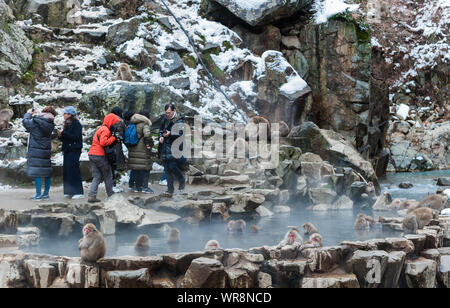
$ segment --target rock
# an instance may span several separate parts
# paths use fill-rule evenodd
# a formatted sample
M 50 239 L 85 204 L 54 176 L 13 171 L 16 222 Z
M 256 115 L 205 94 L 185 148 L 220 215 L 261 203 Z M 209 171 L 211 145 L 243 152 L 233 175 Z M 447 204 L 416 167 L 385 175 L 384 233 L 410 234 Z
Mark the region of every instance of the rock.
M 115 24 L 108 28 L 108 32 L 107 32 L 105 41 L 107 45 L 111 46 L 114 49 L 120 45 L 135 38 L 140 24 L 143 20 L 139 17 L 135 17 L 120 23 Z
M 10 7 L 6 4 L 4 0 L 0 0 L 0 20 L 2 24 L 9 23 L 13 22 L 15 18 L 13 14 L 13 12 Z
M 404 264 L 406 257 L 406 253 L 402 251 L 389 252 L 387 264 L 381 287 L 384 288 L 398 288 L 398 283 Z
M 331 208 L 333 210 L 352 210 L 353 208 L 353 201 L 348 197 L 344 195 L 343 195 L 337 199 L 333 204 Z
M 282 36 L 281 42 L 288 48 L 293 49 L 298 49 L 302 46 L 300 46 L 300 42 L 297 36 Z
M 19 219 L 17 213 L 12 211 L 8 211 L 3 209 L 0 209 L 0 234 L 4 233 L 5 234 L 15 234 L 17 231 L 19 223 Z
M 447 256 L 441 256 L 440 265 L 438 273 L 438 280 L 441 286 L 445 288 L 450 288 L 450 256 L 446 255 Z
M 220 177 L 219 182 L 221 184 L 229 184 L 236 185 L 245 184 L 249 183 L 250 179 L 248 175 L 240 175 L 238 176 L 224 176 Z
M 274 206 L 272 210 L 273 210 L 274 213 L 290 213 L 291 210 L 290 207 L 281 205 L 276 205 L 278 206 Z
M 98 88 L 93 91 L 86 94 L 82 97 L 79 107 L 82 111 L 89 113 L 92 117 L 99 118 L 103 118 L 115 106 L 119 106 L 126 110 L 138 111 L 144 109 L 151 110 L 156 116 L 164 112 L 164 105 L 169 101 L 174 102 L 179 110 L 184 114 L 196 114 L 189 108 L 183 106 L 181 97 L 164 87 L 157 85 L 147 83 L 119 81 L 106 83 L 103 87 Z M 151 118 L 152 122 L 157 118 Z
M 403 251 L 404 252 L 408 255 L 409 255 L 414 252 L 415 246 L 414 248 L 414 243 L 410 240 L 403 238 L 386 238 L 386 242 L 389 250 Z
M 156 65 L 157 64 L 161 72 L 162 76 L 169 76 L 179 72 L 183 70 L 184 69 L 183 62 L 178 53 L 174 52 L 166 51 L 162 56 L 162 61 L 157 61 Z
M 364 288 L 377 288 L 382 284 L 383 280 L 382 280 L 386 270 L 388 263 L 389 256 L 387 252 L 379 250 L 373 251 L 363 251 L 359 250 L 354 252 L 351 258 L 347 262 L 347 266 L 352 270 L 350 271 L 357 276 L 360 286 Z
M 288 137 L 290 138 L 295 145 L 300 147 L 303 152 L 311 152 L 319 155 L 323 159 L 334 165 L 338 165 L 349 166 L 361 173 L 368 180 L 372 181 L 377 188 L 378 184 L 378 181 L 371 163 L 363 159 L 359 153 L 354 148 L 342 135 L 330 130 L 319 129 L 318 126 L 311 122 L 305 122 L 300 126 L 293 127 Z
M 235 195 L 235 201 L 233 205 L 229 208 L 230 213 L 235 213 L 250 212 L 255 210 L 261 205 L 264 203 L 265 199 L 264 195 L 251 193 L 241 193 L 243 194 L 239 194 Z
M 27 70 L 32 62 L 33 44 L 26 36 L 23 30 L 20 29 L 17 25 L 5 23 L 2 23 L 0 27 L 0 86 L 8 88 L 16 86 L 17 84 L 21 82 L 22 76 Z
M 253 283 L 253 282 L 251 278 L 246 271 L 239 269 L 232 268 L 230 269 L 225 269 L 227 276 L 228 285 L 232 288 L 248 288 L 252 287 Z
M 8 235 L 0 234 L 0 248 L 7 248 L 16 247 L 17 245 L 16 236 L 14 235 Z
M 282 2 L 270 0 L 266 0 L 248 3 L 228 0 L 211 0 L 223 6 L 236 16 L 252 26 L 268 24 L 280 19 L 286 18 L 293 15 L 296 12 L 310 3 L 310 1 L 304 0 L 297 0 L 286 2 Z
M 308 266 L 311 272 L 315 272 L 324 273 L 329 271 L 333 269 L 336 265 L 341 263 L 343 259 L 344 247 L 340 246 L 330 246 L 332 247 L 312 248 L 304 249 L 301 253 L 304 257 L 308 259 Z
M 25 274 L 26 274 L 28 280 L 34 288 L 47 288 L 51 286 L 58 275 L 58 263 L 55 262 L 51 263 L 45 261 L 31 260 L 26 260 L 24 263 Z
M 270 211 L 270 210 L 263 206 L 260 206 L 255 210 L 257 214 L 261 217 L 266 217 L 273 216 L 273 212 Z
M 291 54 L 287 56 L 289 62 L 303 79 L 307 80 L 307 79 L 309 75 L 309 66 L 308 61 L 303 54 L 303 53 L 298 50 L 294 50 Z
M 356 276 L 353 274 L 317 274 L 311 277 L 304 277 L 301 281 L 301 288 L 359 288 L 360 286 Z
M 20 9 L 20 14 L 26 18 L 30 18 L 37 13 L 41 18 L 43 23 L 53 27 L 62 27 L 68 24 L 68 13 L 75 7 L 79 9 L 80 5 L 78 1 L 71 0 L 67 1 L 63 0 L 48 0 L 44 1 L 36 0 L 28 0 Z
M 20 254 L 14 255 L 0 255 L 0 288 L 24 288 L 28 286 L 25 274 L 22 265 L 24 261 L 24 256 Z
M 276 27 L 272 25 L 268 25 L 263 28 L 262 33 L 254 33 L 250 31 L 245 27 L 241 25 L 237 25 L 231 29 L 238 34 L 243 40 L 242 47 L 246 47 L 252 51 L 256 55 L 260 56 L 267 50 L 279 50 L 281 41 L 281 34 L 280 30 Z M 248 79 L 243 77 L 239 79 L 245 80 Z
M 272 278 L 272 284 L 278 287 L 293 287 L 298 284 L 299 279 L 304 275 L 307 269 L 308 265 L 307 260 L 303 259 L 289 260 L 277 260 L 273 259 L 267 261 L 264 265 L 264 271 L 270 274 Z
M 106 257 L 98 260 L 97 262 L 98 266 L 102 269 L 102 273 L 112 271 L 133 271 L 145 268 L 152 272 L 157 271 L 161 266 L 163 262 L 163 258 L 160 256 L 142 257 L 138 257 L 127 256 L 123 257 Z
M 206 258 L 202 257 L 193 260 L 186 273 L 181 283 L 181 288 L 224 288 L 226 281 L 226 274 L 223 265 L 218 261 L 214 259 Z
M 34 227 L 27 227 L 25 228 L 18 228 L 17 233 L 17 243 L 20 248 L 23 247 L 38 246 L 40 242 L 40 231 L 38 228 Z
M 149 288 L 153 287 L 149 270 L 150 269 L 144 268 L 132 271 L 107 271 L 105 280 L 106 288 Z
M 31 215 L 31 224 L 36 227 L 39 228 L 42 233 L 52 235 L 56 235 L 64 237 L 71 235 L 72 233 L 76 231 L 75 228 L 77 223 L 75 220 L 75 216 L 71 214 L 61 213 L 48 213 L 50 214 Z
M 436 230 L 430 229 L 426 229 L 420 230 L 420 229 L 416 231 L 418 235 L 424 235 L 426 236 L 425 240 L 424 249 L 429 249 L 438 248 L 442 246 L 438 235 L 438 231 Z
M 408 189 L 413 187 L 413 184 L 408 182 L 403 182 L 398 185 L 400 189 L 401 188 L 404 189 Z
M 104 235 L 111 235 L 115 234 L 116 230 L 116 221 L 117 219 L 115 215 L 115 211 L 113 210 L 105 211 L 99 210 L 94 212 L 100 224 L 100 232 Z
M 437 265 L 437 268 L 439 268 L 441 263 L 441 254 L 440 254 L 438 249 L 429 249 L 421 252 L 420 256 L 426 259 L 429 259 L 435 261 Z
M 177 89 L 189 89 L 190 87 L 190 80 L 189 78 L 185 78 L 181 77 L 182 78 L 175 78 L 170 80 L 169 85 L 170 85 Z
M 260 288 L 268 288 L 272 287 L 272 279 L 271 275 L 263 272 L 259 272 L 257 277 L 258 283 L 257 287 Z
M 437 184 L 439 186 L 450 186 L 450 177 L 440 177 L 439 179 L 438 177 Z
M 392 199 L 391 195 L 387 192 L 383 192 L 377 199 L 377 200 L 373 206 L 372 207 L 373 210 L 380 211 L 389 211 L 393 209 L 391 207 Z
M 82 263 L 80 263 L 80 258 L 71 258 L 68 262 L 66 266 L 65 273 L 65 279 L 68 285 L 72 288 L 99 288 L 100 284 L 100 271 L 98 267 Z
M 314 204 L 332 204 L 336 198 L 337 196 L 336 192 L 330 189 L 326 188 L 313 188 L 309 190 L 310 196 L 311 199 Z
M 426 237 L 426 235 L 424 234 L 406 234 L 408 235 L 404 235 L 405 239 L 409 240 L 412 242 L 413 242 L 415 248 L 414 252 L 416 255 L 420 255 L 421 251 L 423 251 L 425 247 Z
M 412 260 L 407 260 L 405 264 L 405 268 L 404 273 L 405 273 L 406 283 L 409 288 L 436 288 L 436 277 L 437 271 L 436 262 L 432 260 L 424 259 L 426 258 L 419 257 L 418 259 Z

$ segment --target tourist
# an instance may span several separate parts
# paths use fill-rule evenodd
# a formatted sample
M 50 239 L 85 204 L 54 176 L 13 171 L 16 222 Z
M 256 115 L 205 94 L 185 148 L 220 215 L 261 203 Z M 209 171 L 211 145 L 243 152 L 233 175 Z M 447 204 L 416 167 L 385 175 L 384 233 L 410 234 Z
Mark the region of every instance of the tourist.
M 66 197 L 74 199 L 82 198 L 84 193 L 83 191 L 82 180 L 80 169 L 80 163 L 79 161 L 83 144 L 82 137 L 82 126 L 77 117 L 77 113 L 74 107 L 71 106 L 64 108 L 64 125 L 63 130 L 58 130 L 58 136 L 62 141 L 62 149 L 64 157 L 63 162 L 63 190 Z
M 149 178 L 149 173 L 152 167 L 152 161 L 150 155 L 153 142 L 151 134 L 151 126 L 152 124 L 149 118 L 150 116 L 148 112 L 143 110 L 138 114 L 134 114 L 131 118 L 130 123 L 136 127 L 137 139 L 138 140 L 137 145 L 129 146 L 128 151 L 128 166 L 132 171 L 133 177 L 135 184 L 134 192 L 154 193 L 148 186 Z
M 30 199 L 37 201 L 44 199 L 49 199 L 49 193 L 53 171 L 51 164 L 51 143 L 52 133 L 55 127 L 54 120 L 57 113 L 53 107 L 47 106 L 40 113 L 36 113 L 35 108 L 29 109 L 23 119 L 23 124 L 27 131 L 30 133 L 27 150 L 27 175 L 35 179 L 36 194 Z M 45 179 L 45 184 L 44 193 L 41 195 L 42 183 L 41 177 Z
M 111 109 L 111 114 L 115 114 L 119 119 L 119 122 L 111 126 L 110 130 L 112 135 L 116 135 L 119 139 L 113 145 L 109 147 L 113 150 L 114 156 L 112 160 L 110 156 L 110 162 L 112 170 L 113 180 L 113 186 L 115 187 L 116 183 L 118 180 L 116 170 L 122 171 L 126 171 L 126 161 L 124 153 L 123 154 L 121 139 L 122 141 L 124 136 L 126 124 L 123 120 L 123 109 L 117 106 Z M 120 191 L 120 189 L 115 189 L 116 192 Z
M 130 170 L 129 173 L 129 180 L 128 184 L 130 191 L 134 191 L 135 189 L 135 177 L 134 170 Z M 125 111 L 123 115 L 124 115 L 125 128 L 126 127 L 128 127 L 131 123 L 131 118 L 135 113 L 131 111 Z
M 171 130 L 174 125 L 179 123 L 183 123 L 184 116 L 177 112 L 174 104 L 167 104 L 165 107 L 165 116 L 161 124 L 159 134 L 160 151 L 166 177 L 168 190 L 165 194 L 172 195 L 174 191 L 174 177 L 176 177 L 179 183 L 179 190 L 182 191 L 185 187 L 185 179 L 183 174 L 179 167 L 179 160 L 173 156 L 172 149 L 172 143 L 182 135 L 172 134 Z
M 99 128 L 97 130 L 93 138 L 91 147 L 88 154 L 92 172 L 93 180 L 90 188 L 88 202 L 92 203 L 101 201 L 96 198 L 98 191 L 98 187 L 102 180 L 102 176 L 105 183 L 106 190 L 108 197 L 114 194 L 113 189 L 113 181 L 111 164 L 109 162 L 106 156 L 107 154 L 104 148 L 115 144 L 119 137 L 117 131 L 114 136 L 111 133 L 111 126 L 120 122 L 119 117 L 112 113 L 110 113 L 104 118 L 103 125 Z

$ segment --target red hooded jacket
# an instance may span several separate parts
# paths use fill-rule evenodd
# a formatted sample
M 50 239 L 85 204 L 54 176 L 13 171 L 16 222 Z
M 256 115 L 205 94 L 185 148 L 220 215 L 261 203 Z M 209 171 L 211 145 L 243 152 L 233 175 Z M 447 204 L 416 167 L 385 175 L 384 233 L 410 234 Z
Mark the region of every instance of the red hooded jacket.
M 117 139 L 111 135 L 110 127 L 115 124 L 119 122 L 120 120 L 116 115 L 111 113 L 107 115 L 104 119 L 103 124 L 100 128 L 99 127 L 94 135 L 91 147 L 89 151 L 88 155 L 105 156 L 105 152 L 104 147 L 111 145 Z

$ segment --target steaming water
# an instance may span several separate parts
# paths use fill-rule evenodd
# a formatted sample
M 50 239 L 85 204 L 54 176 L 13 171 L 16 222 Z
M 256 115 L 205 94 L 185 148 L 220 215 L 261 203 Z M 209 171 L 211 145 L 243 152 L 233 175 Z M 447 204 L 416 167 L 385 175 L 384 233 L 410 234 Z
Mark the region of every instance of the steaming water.
M 286 214 L 276 214 L 271 217 L 263 218 L 243 217 L 247 224 L 247 230 L 242 234 L 229 234 L 226 230 L 226 223 L 216 219 L 210 223 L 204 223 L 198 226 L 182 225 L 175 226 L 181 230 L 181 243 L 176 246 L 169 246 L 166 241 L 168 233 L 160 229 L 130 230 L 118 228 L 115 236 L 105 237 L 107 248 L 107 256 L 128 256 L 136 255 L 134 248 L 134 243 L 138 235 L 142 233 L 149 235 L 151 242 L 150 255 L 178 252 L 189 252 L 203 250 L 205 243 L 212 238 L 218 240 L 222 248 L 239 248 L 246 249 L 266 245 L 276 245 L 288 230 L 287 226 L 300 226 L 307 221 L 311 222 L 316 226 L 323 237 L 325 246 L 337 245 L 344 240 L 362 240 L 401 236 L 402 232 L 390 231 L 382 231 L 380 227 L 370 231 L 356 232 L 353 228 L 353 223 L 359 211 L 348 211 L 314 212 L 293 208 L 291 212 Z M 420 199 L 431 193 L 435 193 L 437 189 L 435 178 L 445 176 L 450 176 L 450 170 L 442 171 L 411 173 L 391 174 L 380 180 L 383 191 L 389 191 L 393 198 L 399 198 Z M 77 241 L 82 236 L 80 232 L 80 236 L 59 240 L 42 238 L 40 247 L 32 248 L 34 252 L 50 253 L 55 255 L 78 256 Z M 379 215 L 388 216 L 396 216 L 396 213 L 376 212 L 368 211 L 364 213 L 377 217 Z M 402 182 L 410 182 L 415 185 L 410 189 L 399 189 L 398 184 Z M 252 224 L 257 225 L 260 231 L 256 234 L 250 233 L 249 228 Z

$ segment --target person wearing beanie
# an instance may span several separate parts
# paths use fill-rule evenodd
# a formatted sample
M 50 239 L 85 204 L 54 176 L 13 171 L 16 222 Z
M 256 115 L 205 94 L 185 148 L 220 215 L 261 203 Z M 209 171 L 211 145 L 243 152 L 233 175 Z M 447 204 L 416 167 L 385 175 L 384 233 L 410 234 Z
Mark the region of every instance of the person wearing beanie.
M 81 154 L 83 144 L 82 139 L 82 126 L 77 117 L 77 113 L 74 107 L 70 106 L 65 108 L 64 109 L 64 125 L 63 130 L 58 130 L 58 138 L 62 141 L 63 161 L 63 185 L 64 195 L 69 198 L 75 199 L 82 198 L 84 194 L 83 190 L 79 159 Z

